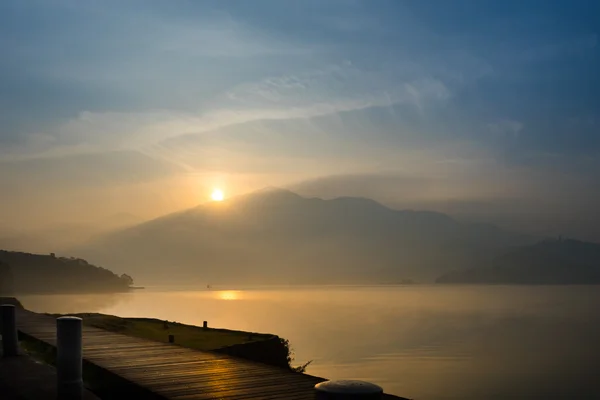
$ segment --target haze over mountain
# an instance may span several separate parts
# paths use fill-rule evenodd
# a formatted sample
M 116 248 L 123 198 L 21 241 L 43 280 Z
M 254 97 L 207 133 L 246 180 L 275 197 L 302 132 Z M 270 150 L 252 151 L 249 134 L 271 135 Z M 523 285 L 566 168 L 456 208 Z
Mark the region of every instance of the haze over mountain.
M 36 228 L 24 228 L 20 226 L 6 228 L 0 227 L 0 248 L 22 251 L 41 253 L 64 252 L 65 249 L 93 240 L 96 236 L 141 223 L 144 220 L 130 213 L 120 212 L 96 220 L 77 222 L 67 222 L 42 225 Z
M 479 265 L 507 247 L 532 242 L 532 238 L 507 232 L 488 224 L 463 224 L 443 214 L 425 211 L 393 210 L 369 199 L 348 197 L 329 200 L 302 197 L 284 189 L 269 188 L 219 202 L 210 202 L 107 235 L 73 252 L 114 269 L 125 269 L 141 281 L 160 280 L 241 283 L 335 283 L 364 282 L 391 283 L 406 279 L 431 280 L 442 272 L 455 268 Z

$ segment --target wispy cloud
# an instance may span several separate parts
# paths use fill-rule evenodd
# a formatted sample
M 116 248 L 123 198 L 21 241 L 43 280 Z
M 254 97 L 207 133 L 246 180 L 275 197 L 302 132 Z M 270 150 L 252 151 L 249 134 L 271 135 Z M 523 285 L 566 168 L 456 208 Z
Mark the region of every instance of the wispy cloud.
M 447 100 L 450 95 L 449 91 L 441 81 L 431 78 L 423 78 L 405 82 L 399 81 L 390 86 L 386 71 L 365 72 L 348 62 L 300 74 L 270 77 L 257 82 L 236 86 L 215 98 L 210 107 L 203 111 L 193 112 L 181 112 L 166 110 L 124 113 L 120 112 L 83 112 L 53 130 L 31 135 L 29 140 L 23 148 L 25 155 L 57 155 L 69 152 L 123 150 L 144 150 L 152 152 L 152 146 L 168 139 L 184 135 L 194 135 L 212 132 L 226 126 L 237 125 L 260 120 L 279 120 L 308 118 L 374 107 L 384 107 L 400 104 L 409 104 L 421 109 L 427 103 Z M 9 153 L 15 158 L 18 149 L 12 148 Z

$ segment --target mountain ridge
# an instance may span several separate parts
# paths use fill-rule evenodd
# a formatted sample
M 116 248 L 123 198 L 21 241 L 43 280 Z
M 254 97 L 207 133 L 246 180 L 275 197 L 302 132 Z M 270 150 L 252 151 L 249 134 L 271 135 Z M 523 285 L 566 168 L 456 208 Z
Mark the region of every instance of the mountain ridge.
M 127 269 L 141 279 L 159 276 L 163 279 L 197 279 L 214 283 L 238 280 L 248 283 L 351 283 L 374 282 L 387 283 L 404 279 L 431 280 L 451 266 L 483 264 L 488 258 L 487 253 L 494 252 L 511 245 L 528 243 L 530 239 L 522 235 L 509 233 L 495 227 L 464 224 L 444 214 L 428 211 L 394 210 L 372 199 L 343 197 L 333 199 L 305 198 L 286 189 L 271 188 L 231 198 L 221 202 L 207 202 L 189 209 L 165 215 L 108 235 L 71 252 L 113 267 Z

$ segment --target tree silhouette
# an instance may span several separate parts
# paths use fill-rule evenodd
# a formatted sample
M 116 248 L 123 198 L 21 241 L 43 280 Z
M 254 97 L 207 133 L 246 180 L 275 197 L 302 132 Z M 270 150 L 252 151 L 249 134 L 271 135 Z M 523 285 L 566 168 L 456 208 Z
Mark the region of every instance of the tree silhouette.
M 134 284 L 134 280 L 133 279 L 130 275 L 126 274 L 122 274 L 120 278 L 127 283 L 128 286 L 132 286 Z

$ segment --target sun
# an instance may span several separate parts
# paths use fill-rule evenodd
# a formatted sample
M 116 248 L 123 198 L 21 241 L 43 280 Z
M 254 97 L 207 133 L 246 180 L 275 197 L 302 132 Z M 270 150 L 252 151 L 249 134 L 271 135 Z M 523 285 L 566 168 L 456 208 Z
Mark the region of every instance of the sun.
M 211 197 L 213 201 L 223 201 L 224 199 L 224 194 L 222 190 L 218 189 L 214 189 L 211 194 Z

